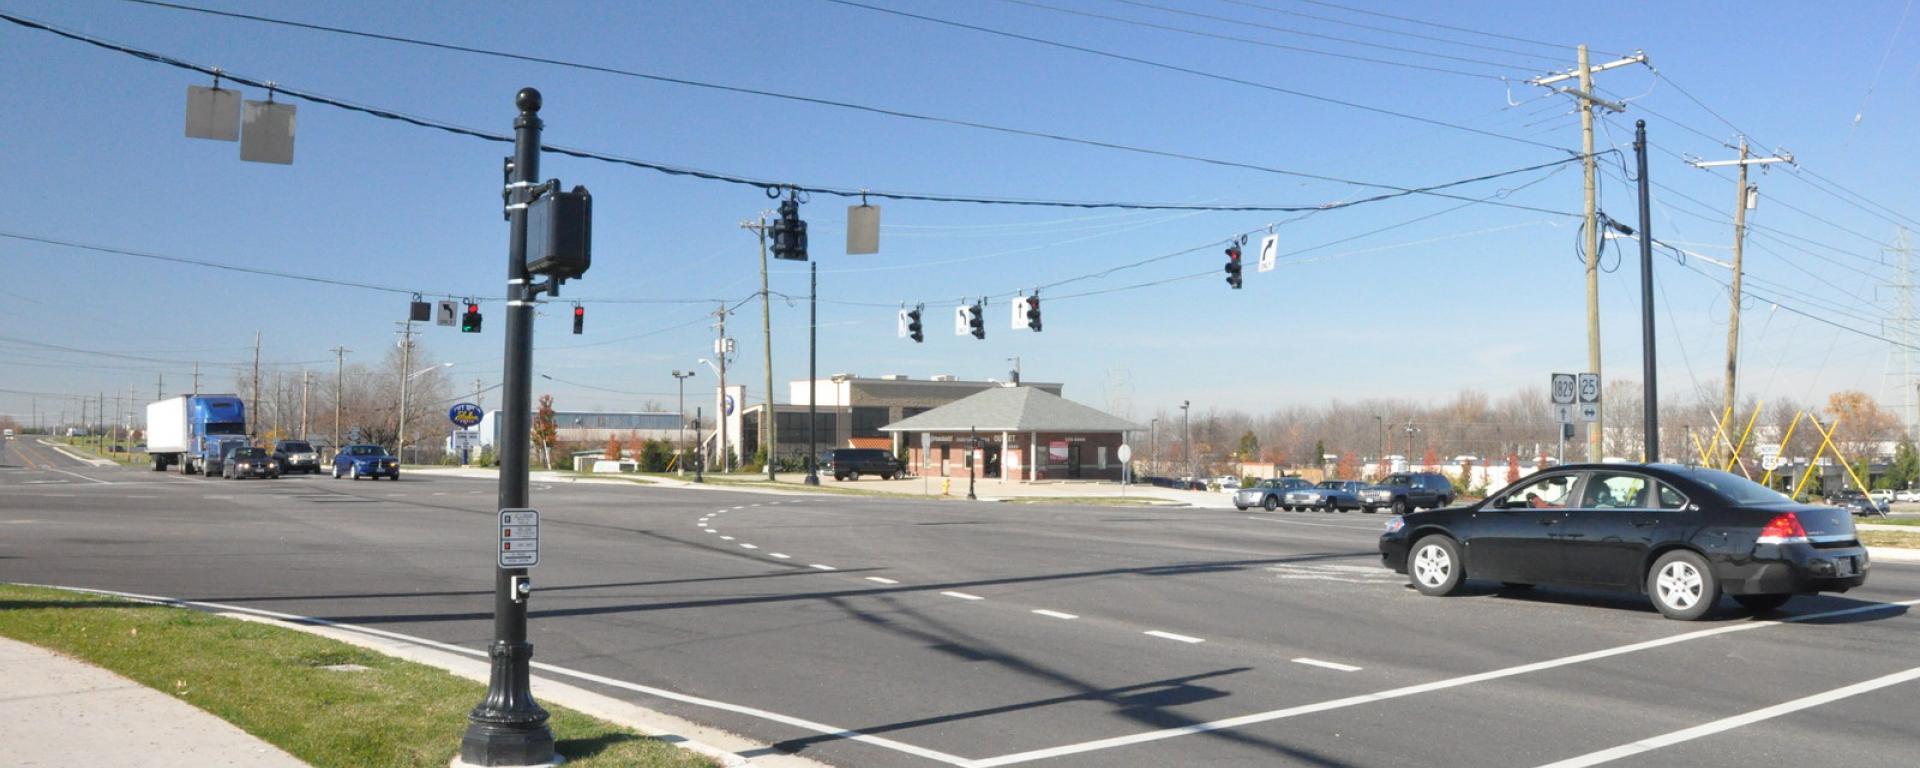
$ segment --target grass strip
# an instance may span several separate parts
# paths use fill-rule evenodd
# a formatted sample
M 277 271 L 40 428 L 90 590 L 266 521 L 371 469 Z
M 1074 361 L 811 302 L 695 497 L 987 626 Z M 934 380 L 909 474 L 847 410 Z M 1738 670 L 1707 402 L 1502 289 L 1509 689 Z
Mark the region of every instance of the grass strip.
M 1920 532 L 1912 533 L 1902 531 L 1896 532 L 1871 530 L 1857 531 L 1862 543 L 1868 546 L 1879 547 L 1907 548 L 1920 549 Z
M 445 767 L 454 757 L 471 708 L 482 699 L 486 686 L 442 671 L 308 633 L 181 608 L 148 604 L 61 590 L 0 584 L 0 635 L 72 656 L 193 704 L 317 767 Z M 545 703 L 558 750 L 572 767 L 717 767 L 713 760 L 619 726 Z M 322 667 L 348 664 L 363 666 L 365 671 L 332 671 Z

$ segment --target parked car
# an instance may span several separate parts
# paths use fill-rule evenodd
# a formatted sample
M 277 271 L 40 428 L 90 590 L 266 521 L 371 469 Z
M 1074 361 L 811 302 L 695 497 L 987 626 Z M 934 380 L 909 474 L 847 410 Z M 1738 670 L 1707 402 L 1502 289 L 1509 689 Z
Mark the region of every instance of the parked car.
M 400 475 L 397 459 L 380 446 L 368 444 L 348 445 L 335 456 L 333 466 L 333 478 L 349 477 L 356 480 L 365 477 L 377 478 L 384 476 L 397 481 Z
M 1890 506 L 1857 490 L 1843 490 L 1828 499 L 1830 503 L 1857 516 L 1869 516 L 1873 515 L 1888 516 Z
M 1894 493 L 1894 501 L 1899 502 L 1913 502 L 1920 501 L 1920 491 L 1914 490 L 1903 490 Z
M 1308 509 L 1319 509 L 1325 512 L 1344 511 L 1363 508 L 1358 494 L 1366 485 L 1357 481 L 1345 480 L 1327 480 L 1310 487 L 1290 491 L 1285 494 L 1283 506 L 1290 510 L 1304 511 Z
M 1422 508 L 1431 509 L 1448 506 L 1453 498 L 1453 486 L 1448 478 L 1438 472 L 1403 472 L 1392 474 L 1372 486 L 1360 490 L 1359 495 L 1363 512 L 1372 513 L 1383 508 L 1389 509 L 1395 514 L 1402 514 Z
M 1795 595 L 1845 591 L 1864 584 L 1870 569 L 1868 551 L 1859 543 L 1851 517 L 1842 509 L 1804 504 L 1737 475 L 1717 470 L 1657 464 L 1592 464 L 1559 467 L 1531 476 L 1471 506 L 1411 513 L 1391 520 L 1378 542 L 1385 567 L 1409 575 L 1414 588 L 1427 595 L 1455 594 L 1469 578 L 1497 581 L 1518 589 L 1546 583 L 1647 593 L 1663 616 L 1680 620 L 1697 620 L 1712 610 L 1722 593 L 1756 613 L 1777 609 Z
M 261 478 L 278 478 L 281 473 L 279 462 L 262 448 L 248 446 L 236 448 L 227 452 L 223 457 L 221 473 L 222 478 L 237 479 L 250 477 Z
M 1235 508 L 1245 510 L 1253 506 L 1259 506 L 1268 511 L 1273 511 L 1283 505 L 1283 497 L 1287 492 L 1312 487 L 1311 482 L 1294 476 L 1263 480 L 1251 487 L 1237 490 L 1232 497 Z
M 822 458 L 823 470 L 830 473 L 835 480 L 856 481 L 863 475 L 877 475 L 886 481 L 904 473 L 905 466 L 891 452 L 880 449 L 846 449 L 831 449 Z
M 296 472 L 311 474 L 317 473 L 320 469 L 319 455 L 309 442 L 301 440 L 278 440 L 274 445 L 272 456 L 279 461 L 283 472 L 290 474 Z

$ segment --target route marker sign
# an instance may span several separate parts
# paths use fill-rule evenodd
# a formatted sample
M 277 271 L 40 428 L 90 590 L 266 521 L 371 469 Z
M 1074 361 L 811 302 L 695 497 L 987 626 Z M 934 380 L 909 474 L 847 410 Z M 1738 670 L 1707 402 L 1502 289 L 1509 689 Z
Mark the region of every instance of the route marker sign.
M 1595 373 L 1580 373 L 1578 379 L 1578 392 L 1579 402 L 1584 404 L 1599 403 L 1601 399 L 1601 389 L 1599 375 Z
M 539 513 L 534 509 L 517 508 L 500 510 L 500 528 L 499 567 L 504 569 L 532 567 L 538 564 L 538 538 Z
M 1553 373 L 1551 377 L 1550 393 L 1552 402 L 1557 405 L 1569 405 L 1575 402 L 1576 396 L 1576 378 L 1573 374 L 1559 373 Z

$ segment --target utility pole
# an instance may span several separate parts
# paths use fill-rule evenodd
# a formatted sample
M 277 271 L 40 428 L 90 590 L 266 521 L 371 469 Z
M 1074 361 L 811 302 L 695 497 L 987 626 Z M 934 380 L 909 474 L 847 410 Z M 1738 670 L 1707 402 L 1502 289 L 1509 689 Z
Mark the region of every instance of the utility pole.
M 1917 340 L 1914 330 L 1915 319 L 1913 293 L 1916 286 L 1911 248 L 1908 243 L 1908 232 L 1903 228 L 1898 231 L 1895 247 L 1883 250 L 1884 254 L 1896 256 L 1900 272 L 1899 282 L 1888 287 L 1900 291 L 1896 319 L 1897 327 L 1892 335 L 1901 344 L 1896 351 L 1901 355 L 1900 387 L 1903 403 L 1902 417 L 1909 440 L 1920 434 L 1920 400 L 1916 399 L 1916 381 L 1914 377 L 1914 347 Z
M 156 374 L 156 401 L 164 399 L 164 374 Z
M 1585 215 L 1584 234 L 1589 358 L 1589 371 L 1597 376 L 1602 373 L 1599 316 L 1599 254 L 1600 238 L 1596 191 L 1596 160 L 1594 152 L 1594 106 L 1601 106 L 1615 112 L 1624 112 L 1625 104 L 1600 98 L 1594 93 L 1593 74 L 1606 70 L 1638 63 L 1645 64 L 1648 58 L 1642 53 L 1597 66 L 1590 65 L 1587 45 L 1577 46 L 1577 65 L 1574 70 L 1533 79 L 1533 84 L 1545 87 L 1564 81 L 1578 79 L 1578 88 L 1562 87 L 1554 90 L 1575 98 L 1579 104 L 1582 133 L 1584 208 Z M 1602 418 L 1597 416 L 1588 429 L 1587 460 L 1597 462 L 1601 457 Z
M 763 211 L 759 219 L 751 222 L 742 222 L 740 227 L 757 232 L 759 247 L 764 349 L 765 381 L 765 408 L 758 433 L 766 458 L 765 468 L 769 482 L 775 481 L 776 436 L 773 397 L 772 346 L 770 323 L 770 294 L 769 289 L 766 232 L 766 218 L 771 212 Z
M 337 455 L 341 447 L 341 418 L 343 395 L 343 382 L 344 354 L 350 350 L 342 346 L 337 346 L 331 349 L 336 355 L 336 386 L 334 394 L 334 412 L 333 449 Z
M 817 262 L 810 261 L 809 320 L 809 361 L 808 434 L 807 475 L 803 481 L 805 485 L 816 486 L 820 485 L 817 467 L 818 460 L 817 437 L 817 398 L 818 394 L 817 373 Z
M 1190 423 L 1189 419 L 1190 401 L 1183 401 L 1181 408 L 1182 414 L 1183 437 L 1182 441 L 1183 457 L 1183 463 L 1188 471 L 1187 477 L 1190 482 L 1195 476 L 1192 459 Z M 1182 489 L 1190 489 L 1190 484 Z
M 193 369 L 193 385 L 190 394 L 198 394 L 200 391 L 200 365 L 195 361 Z
M 411 355 L 412 343 L 411 317 L 403 323 L 401 348 L 402 352 L 402 364 L 399 372 L 401 393 L 395 453 L 399 463 L 403 465 L 406 463 L 405 452 L 405 443 L 408 405 L 409 383 L 411 376 Z
M 311 371 L 307 369 L 302 369 L 302 396 L 300 426 L 299 439 L 305 440 L 309 433 L 309 415 Z
M 250 428 L 249 433 L 250 439 L 257 439 L 258 435 L 259 413 L 261 409 L 260 402 L 260 369 L 261 332 L 257 329 L 253 368 L 251 401 L 246 406 L 255 413 L 255 418 L 248 419 Z
M 728 446 L 726 441 L 728 412 L 726 400 L 727 396 L 726 379 L 728 344 L 725 327 L 727 312 L 726 306 L 723 302 L 716 311 L 718 334 L 715 345 L 715 356 L 718 360 L 717 371 L 719 379 L 719 400 L 716 422 L 717 445 L 719 450 L 719 471 L 724 474 L 729 468 Z
M 1691 161 L 1692 166 L 1702 169 L 1732 165 L 1738 167 L 1729 308 L 1729 324 L 1724 389 L 1725 407 L 1729 413 L 1737 408 L 1737 374 L 1740 316 L 1743 276 L 1743 249 L 1746 225 L 1746 211 L 1757 204 L 1757 189 L 1748 184 L 1748 166 L 1793 161 L 1792 155 L 1777 154 L 1764 158 L 1750 157 L 1750 148 L 1746 136 L 1739 137 L 1739 159 L 1730 161 Z M 1721 442 L 1716 440 L 1711 456 L 1716 466 L 1735 457 L 1722 455 Z

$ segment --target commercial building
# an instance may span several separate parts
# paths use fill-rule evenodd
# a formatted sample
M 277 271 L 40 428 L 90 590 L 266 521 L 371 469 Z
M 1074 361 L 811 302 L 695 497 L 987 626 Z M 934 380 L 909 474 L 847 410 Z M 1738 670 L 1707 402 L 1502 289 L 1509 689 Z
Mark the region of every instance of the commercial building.
M 775 404 L 773 414 L 777 445 L 773 455 L 791 460 L 805 458 L 808 447 L 808 404 L 814 392 L 818 392 L 816 435 L 820 451 L 841 447 L 879 448 L 898 452 L 906 446 L 904 438 L 883 429 L 888 425 L 989 390 L 1006 388 L 1003 381 L 964 381 L 950 375 L 936 375 L 926 379 L 913 379 L 904 375 L 886 375 L 874 378 L 840 373 L 820 380 L 790 380 L 788 402 Z M 728 448 L 736 457 L 751 456 L 760 449 L 760 424 L 766 410 L 764 402 L 727 410 Z M 1057 383 L 1034 383 L 1021 386 L 1059 396 L 1064 385 Z M 729 386 L 729 399 L 715 404 L 722 408 L 744 399 L 744 389 Z M 713 436 L 703 436 L 703 445 L 710 455 L 716 448 Z
M 679 440 L 682 433 L 678 414 L 670 412 L 617 412 L 555 411 L 556 442 L 585 447 L 598 447 L 614 436 L 625 442 L 631 437 L 643 440 L 661 440 L 672 442 Z M 500 442 L 501 410 L 486 411 L 478 427 L 479 444 L 482 449 L 492 448 Z M 687 437 L 690 442 L 694 437 L 689 431 Z
M 1000 477 L 1033 481 L 1052 479 L 1122 479 L 1122 462 L 1118 455 L 1129 433 L 1144 431 L 1148 428 L 1068 400 L 1041 387 L 1008 385 L 989 388 L 942 406 L 913 415 L 880 428 L 908 446 L 908 470 L 927 476 L 966 476 L 969 471 L 967 460 L 970 446 L 978 477 Z

